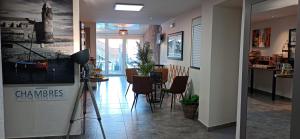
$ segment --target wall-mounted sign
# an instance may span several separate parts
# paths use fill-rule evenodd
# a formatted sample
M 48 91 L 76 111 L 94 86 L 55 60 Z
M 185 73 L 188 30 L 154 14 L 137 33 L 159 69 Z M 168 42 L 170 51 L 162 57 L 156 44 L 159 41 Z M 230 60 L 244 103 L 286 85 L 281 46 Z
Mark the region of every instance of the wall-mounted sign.
M 63 90 L 62 89 L 58 89 L 40 88 L 35 88 L 31 89 L 20 89 L 16 90 L 14 94 L 17 101 L 61 101 L 65 100 L 65 94 Z

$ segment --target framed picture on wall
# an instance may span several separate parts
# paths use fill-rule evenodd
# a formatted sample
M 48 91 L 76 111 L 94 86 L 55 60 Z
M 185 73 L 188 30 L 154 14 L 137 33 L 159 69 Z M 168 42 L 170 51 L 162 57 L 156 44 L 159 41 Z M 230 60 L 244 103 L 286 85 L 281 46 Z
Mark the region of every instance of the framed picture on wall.
M 171 34 L 168 35 L 168 39 L 167 52 L 167 57 L 170 59 L 179 60 L 183 60 L 183 37 L 184 33 L 185 32 L 181 31 L 179 32 L 178 32 Z
M 296 29 L 290 29 L 289 32 L 289 46 L 293 46 L 291 47 L 296 46 Z
M 294 65 L 295 54 L 296 40 L 296 29 L 290 29 L 289 32 L 289 36 L 288 51 L 288 60 L 290 64 Z
M 269 48 L 270 46 L 271 32 L 271 28 L 265 28 L 263 29 L 256 29 L 252 31 L 252 47 L 257 48 Z

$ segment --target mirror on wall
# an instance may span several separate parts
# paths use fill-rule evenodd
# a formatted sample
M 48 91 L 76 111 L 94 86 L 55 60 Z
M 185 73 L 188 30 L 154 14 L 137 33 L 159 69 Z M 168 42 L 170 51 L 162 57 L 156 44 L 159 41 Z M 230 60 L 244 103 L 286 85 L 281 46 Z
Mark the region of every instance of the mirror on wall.
M 293 76 L 293 68 L 294 54 L 296 47 L 296 33 L 298 4 L 297 0 L 292 0 L 284 3 L 280 0 L 266 0 L 252 5 L 251 22 L 249 61 L 249 74 L 248 78 L 249 84 L 247 114 L 247 139 L 271 138 L 290 139 L 290 127 L 292 106 L 291 108 Z

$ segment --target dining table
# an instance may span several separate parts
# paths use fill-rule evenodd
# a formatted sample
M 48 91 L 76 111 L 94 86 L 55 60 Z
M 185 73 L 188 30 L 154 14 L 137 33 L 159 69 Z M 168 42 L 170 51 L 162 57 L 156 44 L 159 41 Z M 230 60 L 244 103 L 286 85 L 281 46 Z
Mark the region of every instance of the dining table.
M 158 71 L 152 71 L 151 73 L 150 71 L 150 75 L 149 73 L 151 79 L 153 80 L 154 92 L 154 97 L 152 94 L 152 99 L 153 103 L 159 103 L 161 101 L 159 96 L 159 98 L 157 98 L 157 94 L 158 90 L 157 88 L 158 86 L 160 90 L 162 87 L 162 72 Z

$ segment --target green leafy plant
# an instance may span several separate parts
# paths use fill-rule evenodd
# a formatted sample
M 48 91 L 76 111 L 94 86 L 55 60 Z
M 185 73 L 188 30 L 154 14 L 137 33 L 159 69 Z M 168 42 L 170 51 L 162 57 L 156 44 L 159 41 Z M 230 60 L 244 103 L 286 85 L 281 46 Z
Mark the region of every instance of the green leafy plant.
M 140 74 L 145 76 L 149 74 L 152 70 L 154 66 L 154 62 L 152 60 L 152 51 L 150 47 L 150 43 L 149 42 L 145 42 L 144 45 L 141 46 L 141 44 L 137 42 L 138 50 L 137 57 L 137 61 L 134 61 L 134 64 L 136 64 L 138 68 L 138 70 L 140 73 Z
M 194 105 L 199 103 L 199 96 L 197 95 L 191 95 L 187 96 L 183 97 L 183 98 L 180 102 L 185 105 Z

